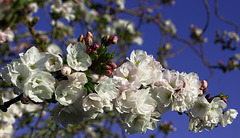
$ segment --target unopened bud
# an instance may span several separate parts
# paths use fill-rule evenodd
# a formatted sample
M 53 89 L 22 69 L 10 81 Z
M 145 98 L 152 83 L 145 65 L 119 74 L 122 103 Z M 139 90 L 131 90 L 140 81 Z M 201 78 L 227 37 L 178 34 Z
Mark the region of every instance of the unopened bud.
M 93 36 L 91 32 L 87 32 L 86 37 L 91 37 L 93 40 Z
M 146 10 L 148 14 L 152 13 L 153 11 L 153 9 L 149 8 L 146 9 Z
M 67 76 L 71 74 L 71 70 L 72 70 L 70 66 L 66 65 L 64 65 L 61 70 L 62 75 Z
M 93 47 L 95 47 L 93 48 L 97 50 L 101 47 L 99 45 L 95 43 Z
M 209 38 L 204 37 L 206 38 L 203 38 L 203 42 L 206 43 L 207 43 L 208 39 Z
M 106 70 L 106 71 L 105 75 L 110 76 L 114 75 L 113 74 L 113 71 L 111 70 Z
M 93 50 L 93 48 L 91 52 L 95 54 L 97 53 L 97 50 Z
M 21 98 L 21 102 L 24 104 L 29 104 L 30 103 L 30 99 L 26 97 L 22 96 Z
M 226 98 L 222 98 L 222 99 L 226 104 L 227 100 Z
M 85 43 L 86 45 L 91 46 L 93 41 L 91 37 L 89 36 L 88 35 L 85 39 Z
M 231 60 L 228 62 L 228 66 L 232 66 L 231 67 L 233 66 L 233 62 Z
M 114 69 L 118 68 L 117 67 L 117 66 L 114 62 L 110 61 L 109 63 L 108 61 L 108 65 L 109 65 Z
M 196 27 L 192 24 L 190 26 L 191 31 L 192 30 Z
M 117 36 L 112 36 L 109 41 L 110 44 L 117 44 L 118 38 Z
M 86 52 L 87 54 L 91 53 L 92 49 L 89 47 L 88 46 Z
M 82 42 L 84 38 L 83 34 L 82 36 L 81 34 L 78 39 L 78 41 Z
M 112 67 L 108 65 L 106 65 L 105 64 L 104 69 L 108 70 L 112 70 Z
M 224 63 L 220 60 L 216 63 L 220 66 L 224 65 L 222 64 Z
M 206 89 L 208 86 L 208 84 L 206 80 L 202 80 L 201 84 L 203 84 L 201 86 L 202 90 Z

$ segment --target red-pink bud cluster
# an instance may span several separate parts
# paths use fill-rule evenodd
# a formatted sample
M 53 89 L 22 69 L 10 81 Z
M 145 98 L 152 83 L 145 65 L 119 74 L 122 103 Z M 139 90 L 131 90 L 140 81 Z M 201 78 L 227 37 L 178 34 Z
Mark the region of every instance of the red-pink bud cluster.
M 82 35 L 79 36 L 78 41 L 79 41 L 87 45 L 87 46 L 91 46 L 93 42 L 93 36 L 91 32 L 87 32 L 86 36 Z
M 98 49 L 101 47 L 97 44 L 95 42 L 94 45 L 91 45 L 87 47 L 87 51 L 86 51 L 89 55 L 91 53 L 96 54 Z
M 111 37 L 108 35 L 107 35 L 103 37 L 101 41 L 102 45 L 107 46 L 111 45 L 112 44 L 117 44 L 118 38 L 117 36 L 113 36 Z
M 116 70 L 117 66 L 114 62 L 110 61 L 109 61 L 105 67 L 106 71 L 105 69 L 105 75 L 110 76 L 112 76 L 114 71 L 115 68 Z

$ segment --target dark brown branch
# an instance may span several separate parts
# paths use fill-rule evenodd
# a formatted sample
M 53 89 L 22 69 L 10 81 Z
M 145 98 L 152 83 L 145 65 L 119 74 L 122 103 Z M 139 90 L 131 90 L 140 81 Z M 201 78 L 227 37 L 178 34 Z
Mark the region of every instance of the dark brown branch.
M 7 109 L 13 104 L 21 100 L 21 97 L 24 95 L 22 94 L 21 94 L 16 97 L 6 102 L 5 101 L 3 105 L 0 105 L 0 109 L 4 112 L 7 112 Z

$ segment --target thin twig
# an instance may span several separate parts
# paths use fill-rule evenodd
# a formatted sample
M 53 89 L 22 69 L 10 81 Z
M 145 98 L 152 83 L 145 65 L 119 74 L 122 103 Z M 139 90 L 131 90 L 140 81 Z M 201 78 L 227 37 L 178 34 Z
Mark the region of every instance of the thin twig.
M 218 18 L 223 21 L 231 25 L 235 26 L 236 33 L 238 34 L 238 24 L 227 19 L 223 17 L 219 14 L 218 5 L 218 0 L 215 0 L 215 13 Z
M 41 104 L 43 105 L 41 111 L 40 111 L 38 119 L 36 123 L 33 128 L 32 127 L 31 133 L 29 137 L 32 138 L 33 136 L 34 130 L 36 130 L 38 126 L 38 125 L 40 122 L 42 118 L 44 109 L 45 109 L 45 103 Z
M 205 8 L 206 8 L 207 14 L 207 19 L 206 23 L 204 27 L 201 35 L 206 31 L 209 25 L 210 21 L 210 10 L 207 0 L 203 0 Z

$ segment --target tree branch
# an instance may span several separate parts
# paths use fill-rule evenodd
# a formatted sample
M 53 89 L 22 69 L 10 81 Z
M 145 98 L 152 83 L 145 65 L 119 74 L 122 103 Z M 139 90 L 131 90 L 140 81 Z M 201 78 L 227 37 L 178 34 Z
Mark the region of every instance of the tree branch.
M 24 95 L 22 94 L 21 94 L 16 97 L 6 102 L 5 101 L 3 105 L 0 105 L 0 109 L 4 112 L 7 112 L 7 109 L 13 104 L 21 100 L 21 97 Z

